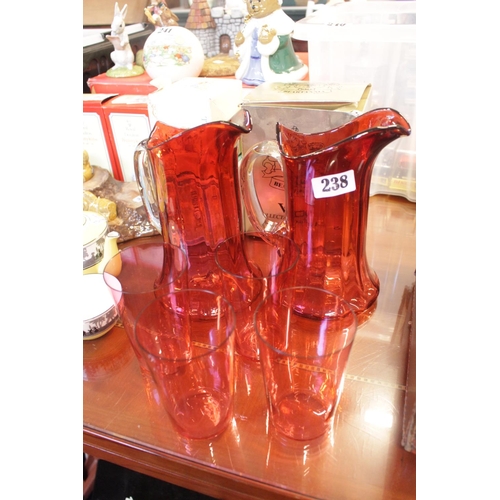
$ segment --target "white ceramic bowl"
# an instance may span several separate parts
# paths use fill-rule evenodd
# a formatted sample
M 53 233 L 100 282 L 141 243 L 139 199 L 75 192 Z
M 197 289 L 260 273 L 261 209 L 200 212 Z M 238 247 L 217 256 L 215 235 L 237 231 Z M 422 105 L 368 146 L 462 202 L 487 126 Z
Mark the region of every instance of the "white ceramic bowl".
M 118 317 L 111 294 L 104 281 L 102 274 L 83 274 L 83 340 L 92 340 L 102 336 L 114 327 Z

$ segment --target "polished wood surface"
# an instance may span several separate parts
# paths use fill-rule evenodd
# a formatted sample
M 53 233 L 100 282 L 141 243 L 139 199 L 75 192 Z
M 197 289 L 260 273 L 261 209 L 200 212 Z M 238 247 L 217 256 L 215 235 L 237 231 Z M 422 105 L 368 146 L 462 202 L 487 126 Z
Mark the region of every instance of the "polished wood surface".
M 370 198 L 367 250 L 368 261 L 380 278 L 381 289 L 374 315 L 358 331 L 349 360 L 344 390 L 331 431 L 328 435 L 313 442 L 295 442 L 275 435 L 267 417 L 260 366 L 237 357 L 237 374 L 234 415 L 231 425 L 221 436 L 211 440 L 187 440 L 176 434 L 158 400 L 154 388 L 146 386 L 123 328 L 119 325 L 99 339 L 84 342 L 83 379 L 84 410 L 83 415 L 84 452 L 193 490 L 219 498 L 265 498 L 310 498 L 340 500 L 371 500 L 412 499 L 416 497 L 416 457 L 401 446 L 403 412 L 406 390 L 408 347 L 408 322 L 416 261 L 415 252 L 416 206 L 403 198 L 379 195 Z

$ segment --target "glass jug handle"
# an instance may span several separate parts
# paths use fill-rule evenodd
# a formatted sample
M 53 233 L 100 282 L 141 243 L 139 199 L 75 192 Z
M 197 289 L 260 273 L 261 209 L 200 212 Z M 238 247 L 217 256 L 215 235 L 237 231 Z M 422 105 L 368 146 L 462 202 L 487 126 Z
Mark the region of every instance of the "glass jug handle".
M 245 153 L 240 165 L 240 185 L 243 202 L 249 220 L 255 230 L 260 231 L 285 234 L 288 232 L 286 216 L 286 182 L 281 155 L 276 140 L 266 140 L 256 144 Z
M 140 194 L 152 225 L 161 233 L 161 228 L 157 198 L 153 173 L 151 164 L 147 152 L 147 138 L 138 144 L 134 153 L 134 170 Z

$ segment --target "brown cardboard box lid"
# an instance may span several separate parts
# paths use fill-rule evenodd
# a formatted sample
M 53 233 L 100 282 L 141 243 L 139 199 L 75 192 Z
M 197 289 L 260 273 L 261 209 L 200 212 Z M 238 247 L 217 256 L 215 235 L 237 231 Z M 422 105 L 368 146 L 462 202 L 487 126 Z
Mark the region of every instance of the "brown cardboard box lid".
M 243 102 L 243 106 L 282 106 L 298 108 L 335 109 L 341 109 L 345 111 L 364 111 L 371 89 L 371 83 L 348 84 L 338 83 L 317 83 L 306 81 L 288 83 L 280 82 L 267 82 L 258 86 L 246 94 Z
M 116 0 L 83 0 L 83 26 L 110 26 L 113 19 Z M 149 3 L 147 0 L 119 0 L 118 5 L 121 10 L 126 3 L 128 7 L 125 22 L 127 25 L 136 23 L 147 22 L 144 11 Z

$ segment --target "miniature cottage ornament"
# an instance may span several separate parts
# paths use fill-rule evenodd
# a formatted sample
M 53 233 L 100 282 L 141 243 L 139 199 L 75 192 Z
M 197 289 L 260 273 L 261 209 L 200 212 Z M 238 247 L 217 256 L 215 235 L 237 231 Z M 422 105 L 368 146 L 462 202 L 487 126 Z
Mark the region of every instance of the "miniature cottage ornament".
M 210 2 L 206 0 L 193 0 L 185 26 L 196 35 L 202 44 L 205 56 L 209 58 L 223 54 L 226 56 L 234 56 L 233 48 L 236 35 L 242 28 L 246 11 L 245 0 L 227 0 L 224 5 L 210 7 Z
M 239 55 L 240 65 L 234 76 L 247 85 L 257 86 L 265 82 L 288 82 L 299 81 L 305 78 L 308 72 L 308 68 L 297 56 L 294 51 L 291 39 L 295 23 L 281 8 L 281 0 L 247 0 L 248 17 L 242 31 L 238 33 L 235 42 L 235 51 Z
M 215 37 L 216 25 L 211 13 L 211 9 L 207 1 L 208 0 L 193 0 L 185 26 L 188 29 L 193 32 L 198 39 L 199 39 L 206 57 L 212 57 L 218 53 Z

